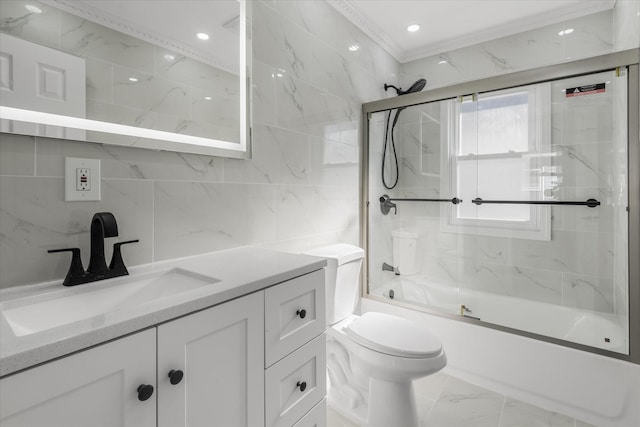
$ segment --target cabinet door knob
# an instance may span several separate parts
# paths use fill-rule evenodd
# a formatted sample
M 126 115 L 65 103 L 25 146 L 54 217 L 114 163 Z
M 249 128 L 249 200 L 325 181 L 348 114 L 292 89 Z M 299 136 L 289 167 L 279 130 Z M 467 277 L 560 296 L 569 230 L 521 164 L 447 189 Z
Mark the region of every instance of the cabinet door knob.
M 176 385 L 180 383 L 182 381 L 183 377 L 184 374 L 182 370 L 171 370 L 168 374 L 168 376 L 172 385 Z
M 305 391 L 307 387 L 307 383 L 304 381 L 298 381 L 296 385 L 301 390 L 299 391 L 303 392 Z
M 302 319 L 304 319 L 306 316 L 306 310 L 304 309 L 299 309 L 296 311 L 296 315 L 297 315 Z
M 139 386 L 137 390 L 138 394 L 138 399 L 141 401 L 145 401 L 149 399 L 153 394 L 154 390 L 154 386 L 150 385 L 143 384 Z

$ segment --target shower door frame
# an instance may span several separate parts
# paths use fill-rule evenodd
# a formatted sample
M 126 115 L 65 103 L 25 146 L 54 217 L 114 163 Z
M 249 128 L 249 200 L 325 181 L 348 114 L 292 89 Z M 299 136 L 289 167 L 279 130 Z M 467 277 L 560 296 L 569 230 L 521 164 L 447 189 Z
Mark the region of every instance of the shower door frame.
M 368 294 L 368 257 L 364 258 L 361 277 L 361 297 L 380 301 L 431 314 L 560 345 L 635 363 L 640 365 L 640 124 L 640 49 L 630 49 L 619 52 L 482 79 L 371 102 L 362 105 L 362 111 L 360 151 L 360 243 L 367 255 L 369 251 L 369 122 L 372 114 L 392 109 L 445 100 L 475 94 L 574 77 L 623 68 L 628 68 L 627 107 L 628 170 L 628 263 L 629 271 L 628 284 L 629 304 L 628 311 L 629 333 L 629 355 L 551 337 L 448 313 L 412 304 L 395 301 Z

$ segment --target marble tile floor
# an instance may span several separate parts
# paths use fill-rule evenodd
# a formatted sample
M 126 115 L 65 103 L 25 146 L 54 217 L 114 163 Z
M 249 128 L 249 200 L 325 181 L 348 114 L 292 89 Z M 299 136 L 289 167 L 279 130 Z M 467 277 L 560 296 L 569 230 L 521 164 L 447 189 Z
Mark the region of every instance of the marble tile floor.
M 420 421 L 420 427 L 596 427 L 592 425 L 559 413 L 552 412 L 536 406 L 482 388 L 441 372 L 415 382 L 415 389 Z M 328 407 L 327 427 L 360 427 Z

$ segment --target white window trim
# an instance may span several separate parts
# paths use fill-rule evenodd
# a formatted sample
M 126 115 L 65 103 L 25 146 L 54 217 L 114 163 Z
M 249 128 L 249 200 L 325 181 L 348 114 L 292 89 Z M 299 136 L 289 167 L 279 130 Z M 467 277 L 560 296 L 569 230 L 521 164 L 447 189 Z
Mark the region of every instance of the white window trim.
M 442 204 L 441 209 L 440 222 L 442 231 L 447 232 L 499 237 L 517 238 L 547 241 L 551 240 L 551 206 L 545 205 L 530 205 L 531 213 L 529 222 L 469 219 L 457 218 L 457 206 L 452 204 Z M 534 146 L 530 148 L 530 152 L 521 155 L 530 157 L 531 168 L 541 170 L 550 164 L 550 157 L 545 154 L 550 152 L 551 138 L 551 122 L 550 118 L 551 102 L 550 85 L 546 83 L 528 87 L 533 103 L 530 113 L 535 119 L 535 125 L 530 131 L 530 140 L 534 142 Z M 441 161 L 441 193 L 447 197 L 459 197 L 456 193 L 457 186 L 456 179 L 456 157 L 458 138 L 459 98 L 441 102 L 441 147 L 443 147 Z M 492 92 L 492 96 L 524 90 L 523 88 L 518 88 Z M 531 192 L 537 196 L 534 200 L 543 200 L 545 188 L 541 188 L 540 192 Z M 490 158 L 509 157 L 509 154 L 498 154 Z M 463 203 L 472 203 L 472 200 L 463 200 Z M 542 176 L 539 183 L 542 187 Z

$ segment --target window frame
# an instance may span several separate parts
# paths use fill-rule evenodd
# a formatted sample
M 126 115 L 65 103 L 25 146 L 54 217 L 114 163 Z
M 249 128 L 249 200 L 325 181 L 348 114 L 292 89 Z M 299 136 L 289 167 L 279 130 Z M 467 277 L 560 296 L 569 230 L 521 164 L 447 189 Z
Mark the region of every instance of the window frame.
M 458 164 L 462 161 L 477 160 L 475 161 L 516 158 L 529 159 L 529 171 L 538 170 L 538 190 L 528 192 L 532 200 L 545 200 L 544 176 L 550 171 L 551 121 L 551 86 L 548 82 L 533 85 L 494 91 L 441 101 L 441 147 L 443 147 L 441 161 L 441 193 L 453 197 L 461 197 L 457 194 L 458 182 Z M 460 140 L 460 108 L 463 102 L 475 102 L 483 98 L 526 92 L 528 93 L 529 115 L 529 151 L 503 153 L 458 155 Z M 442 204 L 440 218 L 442 231 L 486 236 L 516 238 L 547 241 L 551 240 L 551 206 L 541 205 L 529 205 L 529 220 L 525 221 L 463 218 L 458 217 L 459 205 Z M 476 188 L 474 198 L 481 197 Z M 462 200 L 466 204 L 471 204 L 473 200 Z M 476 210 L 484 207 L 476 205 Z

